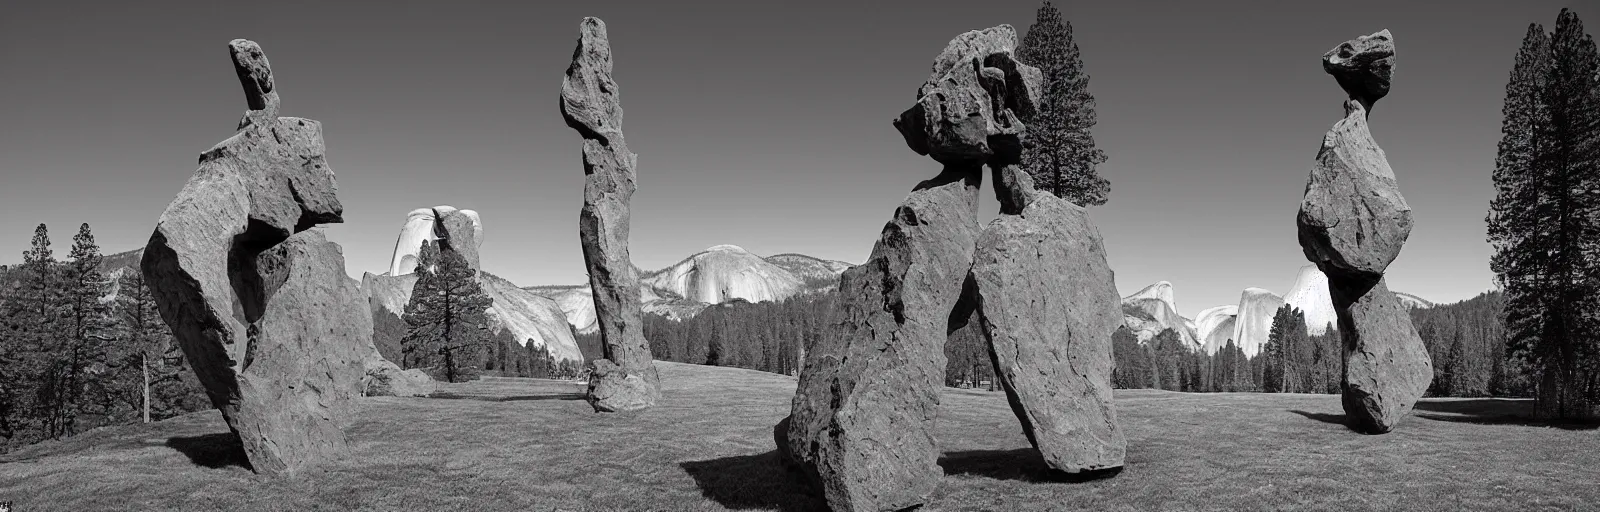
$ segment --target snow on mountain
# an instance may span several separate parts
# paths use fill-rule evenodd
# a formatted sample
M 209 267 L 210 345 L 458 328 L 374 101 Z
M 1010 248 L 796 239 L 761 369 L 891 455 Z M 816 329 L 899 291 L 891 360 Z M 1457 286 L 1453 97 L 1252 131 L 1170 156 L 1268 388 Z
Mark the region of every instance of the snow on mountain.
M 1227 340 L 1232 338 L 1235 325 L 1235 320 L 1238 314 L 1237 304 L 1217 306 L 1203 310 L 1197 315 L 1196 324 L 1196 330 L 1201 346 L 1214 353 L 1214 347 L 1221 347 L 1225 345 Z
M 1251 287 L 1244 290 L 1241 295 L 1232 338 L 1234 342 L 1248 358 L 1258 354 L 1266 343 L 1275 314 L 1284 303 L 1284 298 L 1265 289 Z M 1221 346 L 1214 348 L 1208 348 L 1208 352 L 1213 353 Z
M 1289 292 L 1284 297 L 1284 302 L 1303 311 L 1309 334 L 1314 335 L 1324 334 L 1330 324 L 1337 326 L 1337 317 L 1330 295 L 1327 276 L 1314 265 L 1306 265 L 1301 268 Z
M 1134 332 L 1141 342 L 1147 342 L 1162 331 L 1169 328 L 1178 333 L 1182 342 L 1191 349 L 1200 348 L 1196 325 L 1193 321 L 1178 314 L 1172 286 L 1168 281 L 1160 281 L 1120 300 L 1124 310 L 1124 325 Z

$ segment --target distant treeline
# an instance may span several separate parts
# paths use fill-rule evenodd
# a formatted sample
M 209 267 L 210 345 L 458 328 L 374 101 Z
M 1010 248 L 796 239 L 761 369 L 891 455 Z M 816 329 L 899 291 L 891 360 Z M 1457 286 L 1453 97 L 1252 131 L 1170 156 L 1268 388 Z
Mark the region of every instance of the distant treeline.
M 1123 326 L 1112 335 L 1114 359 L 1113 385 L 1118 388 L 1147 388 L 1194 392 L 1269 392 L 1340 393 L 1343 357 L 1339 332 L 1330 328 L 1322 335 L 1310 335 L 1302 313 L 1287 306 L 1277 312 L 1266 348 L 1251 358 L 1230 341 L 1213 355 L 1187 347 L 1170 328 L 1144 343 Z M 831 335 L 831 326 L 839 320 L 839 295 L 833 291 L 799 296 L 785 301 L 752 303 L 741 300 L 710 307 L 699 315 L 681 322 L 646 314 L 645 331 L 657 360 L 726 366 L 797 375 L 801 364 L 801 350 Z M 1490 291 L 1467 301 L 1411 311 L 1413 321 L 1433 358 L 1435 373 L 1430 396 L 1532 396 L 1532 381 L 1519 363 L 1506 357 L 1504 331 L 1500 321 L 1501 293 Z M 945 347 L 947 387 L 994 387 L 992 362 L 976 314 L 964 326 L 951 334 Z M 586 359 L 600 357 L 600 340 L 597 332 L 577 336 Z

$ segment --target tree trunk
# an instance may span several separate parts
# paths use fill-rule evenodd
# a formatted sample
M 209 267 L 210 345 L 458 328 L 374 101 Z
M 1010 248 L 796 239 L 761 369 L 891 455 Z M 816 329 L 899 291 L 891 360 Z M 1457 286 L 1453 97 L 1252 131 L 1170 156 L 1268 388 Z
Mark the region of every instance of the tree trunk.
M 150 384 L 148 362 L 148 353 L 141 351 L 141 370 L 143 382 L 143 423 L 150 423 Z

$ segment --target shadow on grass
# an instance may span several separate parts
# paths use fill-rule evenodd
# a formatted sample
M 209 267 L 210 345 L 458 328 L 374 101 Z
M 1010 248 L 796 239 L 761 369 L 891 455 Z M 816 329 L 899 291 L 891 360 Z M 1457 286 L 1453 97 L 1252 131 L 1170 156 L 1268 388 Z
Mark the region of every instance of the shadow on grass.
M 584 394 L 560 394 L 538 395 L 506 396 L 496 396 L 466 395 L 450 393 L 434 393 L 426 396 L 426 398 L 441 399 L 471 400 L 493 402 L 539 401 L 548 400 L 561 400 L 565 401 L 576 400 L 584 400 Z
M 1031 482 L 1061 482 L 1078 483 L 1108 478 L 1121 473 L 1122 467 L 1072 474 L 1055 470 L 1049 467 L 1040 453 L 1032 448 L 1009 450 L 981 450 L 944 453 L 937 461 L 947 475 L 971 475 L 1003 480 L 1015 480 Z
M 1438 421 L 1491 425 L 1510 425 L 1558 428 L 1568 430 L 1592 430 L 1600 428 L 1600 423 L 1595 422 L 1552 420 L 1535 418 L 1535 402 L 1531 399 L 1486 398 L 1482 399 L 1420 400 L 1414 407 L 1417 417 Z
M 827 510 L 825 503 L 813 496 L 800 475 L 786 468 L 780 460 L 777 452 L 773 450 L 762 454 L 726 457 L 717 459 L 684 462 L 679 465 L 697 482 L 703 496 L 733 510 L 761 509 L 788 512 Z
M 1310 419 L 1326 423 L 1338 425 L 1347 425 L 1347 417 L 1343 414 L 1317 413 L 1299 410 L 1289 410 L 1288 412 L 1294 413 Z
M 185 455 L 196 465 L 215 469 L 235 466 L 247 469 L 251 467 L 241 442 L 236 434 L 230 432 L 193 436 L 182 436 L 169 438 L 165 445 Z

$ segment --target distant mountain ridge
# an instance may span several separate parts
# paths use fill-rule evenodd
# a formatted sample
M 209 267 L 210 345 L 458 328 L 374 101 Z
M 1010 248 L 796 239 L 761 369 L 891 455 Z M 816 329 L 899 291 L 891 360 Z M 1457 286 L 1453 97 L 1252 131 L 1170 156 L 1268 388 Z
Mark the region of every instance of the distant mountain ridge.
M 643 311 L 678 320 L 692 317 L 710 305 L 740 300 L 755 302 L 783 300 L 797 295 L 831 290 L 837 286 L 839 275 L 853 264 L 793 253 L 786 253 L 763 258 L 734 245 L 711 246 L 663 269 L 640 273 L 640 298 Z M 543 285 L 523 287 L 528 291 L 542 295 L 555 301 L 566 315 L 568 322 L 580 333 L 590 333 L 598 329 L 591 292 L 589 285 Z

